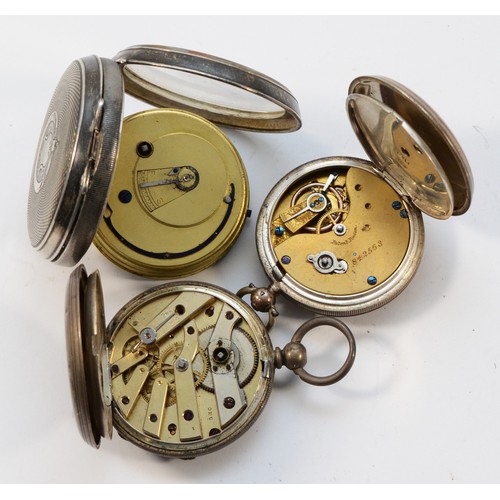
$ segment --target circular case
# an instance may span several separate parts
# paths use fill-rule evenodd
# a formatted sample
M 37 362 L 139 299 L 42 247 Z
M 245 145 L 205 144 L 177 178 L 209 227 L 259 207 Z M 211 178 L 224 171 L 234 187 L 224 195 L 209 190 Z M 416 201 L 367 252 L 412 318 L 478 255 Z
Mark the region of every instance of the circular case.
M 47 259 L 70 266 L 79 261 L 91 243 L 104 208 L 112 177 L 118 151 L 121 123 L 123 88 L 120 69 L 112 60 L 90 56 L 73 62 L 63 75 L 52 97 L 43 126 L 36 155 L 30 186 L 28 205 L 28 228 L 31 244 Z
M 103 319 L 103 303 L 98 301 L 99 307 L 93 297 L 103 297 L 97 272 L 88 277 L 82 265 L 71 274 L 67 294 L 67 321 L 66 326 L 69 367 L 75 413 L 80 431 L 86 442 L 95 447 L 99 446 L 101 437 L 112 436 L 107 422 L 111 413 L 114 427 L 123 438 L 142 448 L 164 456 L 191 458 L 216 450 L 230 443 L 249 428 L 265 406 L 271 390 L 274 371 L 274 354 L 268 334 L 254 311 L 236 296 L 220 288 L 203 283 L 179 282 L 155 287 L 134 298 L 117 313 L 108 326 L 106 335 L 102 335 L 103 328 L 93 329 Z
M 108 345 L 104 315 L 104 307 L 99 273 L 94 273 L 88 278 L 83 266 L 79 266 L 72 274 L 66 291 L 66 334 L 67 356 L 71 390 L 74 408 L 79 430 L 85 442 L 94 447 L 98 448 L 102 437 L 112 437 L 111 398 L 108 353 Z
M 421 211 L 440 219 L 464 213 L 469 206 L 472 194 L 472 176 L 466 159 L 456 140 L 449 130 L 429 106 L 407 89 L 394 81 L 379 77 L 359 77 L 351 83 L 347 107 L 353 127 L 373 162 L 347 157 L 329 157 L 310 162 L 298 167 L 277 183 L 265 200 L 259 216 L 256 235 L 258 252 L 265 271 L 278 290 L 311 310 L 324 314 L 344 316 L 363 313 L 380 307 L 397 296 L 407 285 L 416 272 L 423 251 L 424 231 Z
M 156 278 L 171 278 L 196 272 L 222 257 L 234 242 L 243 225 L 248 206 L 248 188 L 245 170 L 238 154 L 228 139 L 207 118 L 217 123 L 250 130 L 283 131 L 296 130 L 301 126 L 297 103 L 288 90 L 277 82 L 248 68 L 205 54 L 161 46 L 135 46 L 119 53 L 114 61 L 93 56 L 80 59 L 72 63 L 61 79 L 47 112 L 35 160 L 28 204 L 28 229 L 32 245 L 50 260 L 66 265 L 75 265 L 86 252 L 98 231 L 97 245 L 108 258 L 130 272 Z M 120 141 L 124 84 L 126 92 L 158 106 L 173 106 L 177 109 L 146 110 L 123 121 L 123 136 L 128 139 Z M 138 241 L 129 235 L 141 230 L 162 235 Z M 210 184 L 214 186 L 214 195 L 203 213 Z M 121 184 L 113 191 L 112 177 L 116 168 Z M 187 234 L 191 235 L 184 249 L 180 243 Z M 177 133 L 172 128 L 172 122 L 180 124 Z M 194 247 L 191 240 L 199 240 Z
M 191 458 L 214 451 L 232 442 L 249 428 L 264 408 L 270 395 L 275 370 L 284 366 L 293 371 L 303 381 L 316 386 L 326 386 L 338 382 L 348 373 L 355 359 L 356 348 L 354 337 L 347 326 L 335 318 L 315 317 L 301 325 L 283 349 L 273 348 L 269 335 L 270 326 L 265 326 L 251 307 L 241 298 L 250 292 L 252 306 L 266 302 L 266 290 L 246 287 L 235 295 L 221 288 L 206 283 L 176 282 L 149 289 L 127 303 L 105 328 L 101 283 L 97 272 L 88 276 L 81 264 L 71 274 L 66 295 L 66 330 L 69 371 L 75 412 L 78 426 L 85 441 L 92 446 L 99 447 L 101 437 L 111 437 L 111 421 L 122 438 L 146 450 L 168 457 Z M 330 376 L 315 376 L 306 370 L 307 352 L 302 340 L 310 330 L 325 325 L 340 331 L 348 341 L 349 352 L 342 366 Z M 258 311 L 268 311 L 270 320 L 274 312 L 259 306 Z

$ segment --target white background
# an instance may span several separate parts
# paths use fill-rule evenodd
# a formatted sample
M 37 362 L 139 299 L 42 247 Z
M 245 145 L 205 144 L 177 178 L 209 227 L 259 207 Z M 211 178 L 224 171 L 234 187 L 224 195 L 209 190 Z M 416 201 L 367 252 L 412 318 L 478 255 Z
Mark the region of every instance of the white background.
M 500 339 L 497 316 L 500 294 L 500 178 L 499 63 L 500 19 L 496 17 L 146 17 L 44 17 L 0 18 L 0 44 L 2 48 L 0 133 L 3 177 L 0 186 L 1 345 L 0 352 L 0 483 L 498 483 L 500 478 Z M 249 173 L 253 214 L 231 252 L 219 264 L 193 277 L 235 291 L 249 283 L 267 284 L 255 252 L 254 232 L 259 206 L 269 190 L 286 172 L 307 161 L 333 154 L 366 157 L 351 128 L 343 106 L 350 81 L 358 75 L 379 74 L 398 80 L 430 103 L 452 129 L 469 159 L 475 179 L 474 201 L 467 215 L 442 222 L 425 217 L 426 246 L 422 263 L 410 286 L 398 298 L 378 311 L 345 320 L 357 338 L 358 354 L 353 369 L 341 383 L 324 389 L 305 385 L 291 373 L 277 372 L 274 390 L 262 416 L 242 438 L 217 453 L 188 461 L 161 459 L 122 440 L 117 434 L 94 451 L 81 440 L 73 417 L 67 369 L 64 329 L 64 293 L 70 270 L 45 261 L 30 246 L 26 228 L 26 209 L 29 180 L 39 132 L 51 94 L 64 70 L 75 59 L 92 53 L 111 58 L 121 49 L 137 43 L 155 43 L 203 51 L 242 63 L 276 78 L 290 88 L 300 103 L 304 127 L 293 134 L 259 134 L 225 130 L 240 152 Z M 111 265 L 93 246 L 82 260 L 88 271 L 101 270 L 108 319 L 135 295 L 156 283 L 132 276 Z M 272 336 L 275 345 L 284 346 L 295 329 L 312 314 L 279 299 L 280 316 Z M 330 353 L 341 345 L 327 335 L 314 335 L 310 343 L 310 371 L 325 372 L 342 356 Z

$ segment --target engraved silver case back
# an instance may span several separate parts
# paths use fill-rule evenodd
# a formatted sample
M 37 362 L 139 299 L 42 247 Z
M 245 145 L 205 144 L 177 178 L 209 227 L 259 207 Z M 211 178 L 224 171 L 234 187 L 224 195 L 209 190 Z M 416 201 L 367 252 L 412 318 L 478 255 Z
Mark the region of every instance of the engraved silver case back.
M 229 61 L 205 54 L 169 47 L 142 45 L 128 48 L 118 54 L 113 60 L 91 56 L 75 60 L 64 73 L 55 91 L 47 112 L 37 150 L 30 187 L 28 206 L 28 231 L 32 246 L 47 259 L 62 265 L 73 266 L 82 258 L 96 235 L 108 198 L 116 165 L 122 125 L 122 111 L 124 92 L 159 107 L 171 107 L 192 112 L 219 124 L 256 131 L 293 131 L 301 127 L 300 113 L 297 102 L 291 93 L 280 83 L 256 71 Z
M 90 246 L 104 209 L 117 154 L 121 125 L 123 90 L 123 82 L 120 68 L 115 62 L 95 56 L 91 56 L 75 60 L 63 75 L 54 93 L 47 112 L 39 142 L 30 187 L 28 206 L 28 231 L 32 246 L 43 254 L 46 259 L 70 266 L 76 264 Z

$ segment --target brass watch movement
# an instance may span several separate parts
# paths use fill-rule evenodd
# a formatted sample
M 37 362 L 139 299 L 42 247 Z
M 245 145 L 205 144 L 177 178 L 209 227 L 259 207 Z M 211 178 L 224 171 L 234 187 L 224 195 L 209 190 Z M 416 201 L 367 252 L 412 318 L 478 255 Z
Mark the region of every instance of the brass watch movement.
M 186 276 L 209 266 L 224 255 L 240 233 L 246 217 L 249 199 L 247 175 L 242 162 L 234 147 L 220 130 L 205 119 L 188 112 L 168 109 L 157 109 L 130 116 L 124 120 L 117 166 L 105 209 L 94 242 L 104 255 L 121 267 L 138 274 L 157 278 Z
M 149 289 L 126 304 L 114 317 L 106 329 L 101 284 L 98 272 L 88 275 L 81 264 L 73 271 L 68 284 L 66 302 L 66 329 L 69 369 L 75 413 L 82 438 L 93 447 L 99 447 L 102 437 L 111 437 L 113 427 L 126 440 L 144 449 L 164 456 L 190 458 L 214 451 L 230 443 L 248 429 L 265 406 L 271 391 L 275 369 L 285 366 L 293 370 L 304 381 L 318 385 L 329 385 L 342 379 L 351 368 L 355 355 L 355 343 L 351 331 L 335 318 L 314 318 L 300 327 L 284 349 L 273 349 L 268 333 L 272 320 L 266 327 L 251 307 L 238 296 L 218 287 L 204 283 L 188 282 L 174 282 Z M 349 341 L 349 353 L 342 367 L 330 376 L 319 378 L 306 372 L 307 354 L 301 340 L 311 329 L 320 325 L 329 325 L 339 330 Z M 265 290 L 256 289 L 251 302 L 260 304 L 261 311 L 267 299 Z M 276 313 L 268 308 L 270 319 Z
M 328 157 L 309 162 L 295 169 L 278 182 L 265 199 L 258 220 L 256 237 L 259 256 L 265 271 L 276 289 L 315 312 L 339 316 L 358 314 L 378 308 L 394 298 L 407 286 L 417 269 L 423 252 L 424 228 L 421 211 L 440 220 L 462 214 L 469 208 L 472 192 L 472 176 L 466 158 L 453 135 L 432 109 L 417 96 L 397 82 L 382 77 L 359 77 L 350 84 L 347 106 L 352 125 L 373 162 L 351 157 Z
M 285 87 L 269 77 L 243 66 L 213 56 L 170 47 L 142 44 L 120 52 L 113 60 L 92 56 L 75 60 L 63 75 L 55 91 L 43 125 L 31 179 L 28 209 L 28 229 L 32 245 L 51 261 L 71 266 L 79 262 L 93 241 L 108 259 L 129 272 L 152 278 L 174 278 L 196 273 L 217 261 L 228 251 L 241 231 L 248 212 L 249 194 L 247 175 L 242 160 L 231 142 L 215 124 L 257 131 L 292 131 L 301 127 L 297 102 Z M 122 119 L 124 92 L 157 107 Z

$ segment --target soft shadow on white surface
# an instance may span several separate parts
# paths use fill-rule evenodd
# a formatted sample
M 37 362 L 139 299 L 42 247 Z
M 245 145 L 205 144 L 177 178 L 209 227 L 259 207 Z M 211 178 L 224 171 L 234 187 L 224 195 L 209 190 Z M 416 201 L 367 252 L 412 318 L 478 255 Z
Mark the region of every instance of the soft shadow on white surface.
M 33 17 L 0 19 L 0 42 L 6 49 L 2 66 L 2 116 L 0 120 L 4 178 L 0 186 L 2 242 L 0 246 L 3 340 L 0 356 L 3 395 L 0 421 L 4 430 L 1 460 L 0 482 L 9 483 L 495 483 L 500 479 L 497 458 L 500 447 L 500 344 L 496 314 L 500 289 L 498 220 L 500 215 L 499 181 L 500 125 L 494 96 L 500 77 L 497 49 L 500 43 L 500 18 L 406 17 L 152 17 Z M 397 299 L 373 313 L 344 319 L 357 337 L 358 355 L 352 371 L 338 385 L 326 388 L 308 387 L 292 374 L 277 371 L 273 393 L 259 420 L 239 440 L 215 454 L 188 461 L 160 459 L 123 441 L 117 434 L 94 451 L 81 440 L 72 414 L 64 337 L 64 293 L 70 270 L 44 261 L 29 245 L 26 228 L 26 205 L 29 180 L 40 128 L 50 97 L 61 74 L 74 59 L 94 53 L 107 58 L 135 43 L 163 44 L 204 51 L 250 66 L 285 83 L 300 101 L 304 128 L 293 134 L 258 134 L 225 130 L 237 147 L 249 172 L 252 215 L 233 249 L 220 263 L 194 277 L 235 291 L 249 283 L 267 284 L 256 254 L 254 232 L 260 204 L 271 187 L 288 171 L 305 162 L 325 156 L 344 155 L 366 157 L 349 124 L 344 105 L 350 80 L 362 74 L 380 74 L 399 80 L 431 104 L 453 130 L 468 157 L 475 177 L 475 195 L 469 213 L 444 222 L 425 219 L 427 238 L 422 264 L 411 284 Z M 125 302 L 155 283 L 121 272 L 92 247 L 83 260 L 89 271 L 101 270 L 108 322 Z M 312 315 L 280 297 L 280 315 L 271 339 L 282 348 L 296 328 Z M 126 112 L 146 108 L 127 100 Z

